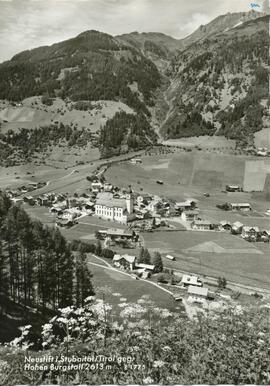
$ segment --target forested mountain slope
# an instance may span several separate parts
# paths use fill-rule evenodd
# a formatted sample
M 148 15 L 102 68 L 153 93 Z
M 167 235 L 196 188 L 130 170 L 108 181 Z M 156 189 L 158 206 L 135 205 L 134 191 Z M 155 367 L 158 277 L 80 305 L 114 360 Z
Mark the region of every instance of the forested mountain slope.
M 176 138 L 196 135 L 211 134 L 226 135 L 227 137 L 242 140 L 252 137 L 252 134 L 262 128 L 264 120 L 268 115 L 269 100 L 268 95 L 268 77 L 269 17 L 265 16 L 254 20 L 248 21 L 234 28 L 199 41 L 193 44 L 176 56 L 172 63 L 171 70 L 171 85 L 166 91 L 166 96 L 171 106 L 171 111 L 163 125 L 162 132 L 166 138 Z
M 9 61 L 0 64 L 0 99 L 21 103 L 25 98 L 42 96 L 42 103 L 47 106 L 45 127 L 61 123 L 67 126 L 76 126 L 74 115 L 79 116 L 78 111 L 83 111 L 81 119 L 84 123 L 79 129 L 92 130 L 94 110 L 91 102 L 110 101 L 123 104 L 128 107 L 124 109 L 114 107 L 114 113 L 107 114 L 102 112 L 95 120 L 95 134 L 99 136 L 96 142 L 102 154 L 107 156 L 131 149 L 136 150 L 150 145 L 158 141 L 155 131 L 165 139 L 185 137 L 197 135 L 224 135 L 229 138 L 237 139 L 242 146 L 253 142 L 253 133 L 269 125 L 268 69 L 269 17 L 252 11 L 247 13 L 240 13 L 221 15 L 186 38 L 179 40 L 160 33 L 139 33 L 135 32 L 115 37 L 94 30 L 83 32 L 74 38 L 49 46 L 41 47 L 17 54 Z M 58 113 L 68 118 L 62 119 L 60 115 L 56 120 L 50 117 L 50 106 L 55 104 L 56 98 L 65 101 L 66 105 Z M 24 122 L 12 122 L 14 127 L 35 130 L 34 124 L 28 125 Z M 5 146 L 7 137 L 2 137 L 1 145 Z M 37 129 L 45 125 L 37 122 Z M 0 118 L 8 115 L 0 113 Z M 89 116 L 89 124 L 84 122 Z M 6 124 L 2 118 L 2 128 Z M 9 138 L 14 136 L 11 131 Z

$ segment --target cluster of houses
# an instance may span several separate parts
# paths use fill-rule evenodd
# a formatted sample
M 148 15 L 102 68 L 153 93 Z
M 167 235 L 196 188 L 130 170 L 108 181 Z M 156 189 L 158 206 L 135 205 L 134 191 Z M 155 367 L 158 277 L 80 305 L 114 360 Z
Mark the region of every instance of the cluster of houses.
M 131 221 L 153 218 L 160 219 L 163 217 L 180 216 L 185 209 L 191 209 L 196 206 L 196 202 L 192 200 L 189 200 L 182 203 L 176 203 L 162 198 L 156 195 L 151 195 L 147 193 L 134 193 L 130 188 L 128 192 L 124 191 L 120 192 L 117 187 L 112 187 L 109 192 L 104 183 L 98 182 L 94 182 L 92 185 L 92 189 L 99 190 L 96 192 L 95 209 L 95 215 L 100 218 L 113 221 L 122 224 L 126 224 Z
M 41 188 L 46 185 L 46 182 L 31 182 L 26 185 L 23 185 L 19 187 L 16 189 L 11 190 L 7 189 L 5 192 L 8 197 L 12 200 L 13 199 L 15 199 L 23 194 L 25 194 Z M 29 197 L 31 197 L 30 195 Z
M 184 287 L 187 291 L 187 298 L 188 302 L 195 303 L 203 303 L 207 300 L 213 300 L 215 296 L 214 295 L 209 289 L 203 286 L 203 282 L 200 280 L 199 276 L 186 274 L 183 274 L 180 284 L 180 286 Z
M 229 231 L 233 234 L 237 235 L 241 235 L 242 238 L 248 241 L 256 241 L 269 242 L 270 240 L 270 230 L 261 229 L 257 226 L 245 226 L 240 222 L 236 222 L 232 224 L 229 223 L 231 222 L 225 221 L 221 221 L 222 225 L 225 230 Z

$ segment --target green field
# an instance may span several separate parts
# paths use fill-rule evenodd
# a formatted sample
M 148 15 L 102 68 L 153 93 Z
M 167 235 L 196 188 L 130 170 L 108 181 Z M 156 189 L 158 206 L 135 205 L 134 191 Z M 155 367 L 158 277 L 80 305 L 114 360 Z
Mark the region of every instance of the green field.
M 164 257 L 164 264 L 169 267 L 177 269 L 216 277 L 220 276 L 224 276 L 229 280 L 244 284 L 266 288 L 270 288 L 270 279 L 269 275 L 270 267 L 270 248 L 268 244 L 260 243 L 252 244 L 245 241 L 238 237 L 226 233 L 210 232 L 200 232 L 188 231 L 186 232 L 179 232 L 177 237 L 171 233 L 159 234 L 158 239 L 154 233 L 144 233 L 143 235 L 146 247 L 150 249 L 150 251 L 159 250 L 164 256 L 169 253 L 176 257 L 176 261 L 172 262 Z
M 93 275 L 93 283 L 96 289 L 108 286 L 110 290 L 106 300 L 111 304 L 117 305 L 120 301 L 121 297 L 126 298 L 125 302 L 130 302 L 135 303 L 144 295 L 149 295 L 152 301 L 159 307 L 170 309 L 175 311 L 176 304 L 171 295 L 151 284 L 146 281 L 136 280 L 125 275 L 120 272 L 109 270 L 104 267 L 97 266 L 89 264 L 89 268 Z M 122 296 L 114 296 L 113 293 L 120 293 Z

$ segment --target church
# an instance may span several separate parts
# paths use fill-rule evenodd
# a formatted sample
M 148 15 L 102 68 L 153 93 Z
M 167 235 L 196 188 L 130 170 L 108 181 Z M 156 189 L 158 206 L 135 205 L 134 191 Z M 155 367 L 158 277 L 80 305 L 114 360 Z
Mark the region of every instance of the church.
M 108 192 L 102 192 L 98 193 L 95 206 L 95 216 L 103 219 L 112 221 L 117 222 L 121 224 L 126 224 L 131 218 L 134 211 L 134 199 L 132 194 L 127 194 L 125 198 L 114 198 L 112 193 Z

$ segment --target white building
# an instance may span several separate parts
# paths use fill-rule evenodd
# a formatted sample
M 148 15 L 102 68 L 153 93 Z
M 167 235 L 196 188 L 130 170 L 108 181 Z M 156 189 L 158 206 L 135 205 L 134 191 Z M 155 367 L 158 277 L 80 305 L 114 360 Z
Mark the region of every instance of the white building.
M 130 215 L 134 212 L 133 201 L 133 196 L 129 194 L 126 195 L 126 198 L 114 198 L 112 193 L 107 192 L 103 192 L 98 194 L 95 206 L 95 215 L 106 220 L 111 220 L 123 224 L 127 224 L 130 218 Z
M 248 203 L 231 203 L 230 206 L 231 206 L 231 210 L 234 211 L 251 211 L 252 209 L 250 204 Z
M 188 291 L 187 292 L 189 296 L 188 297 L 188 301 L 191 302 L 197 302 L 202 303 L 207 299 L 208 295 L 208 288 L 204 288 L 191 285 L 191 286 L 188 287 Z
M 189 285 L 195 286 L 202 287 L 203 283 L 202 282 L 199 278 L 198 276 L 194 275 L 190 275 L 184 274 L 182 277 L 181 284 L 185 286 L 191 286 Z

